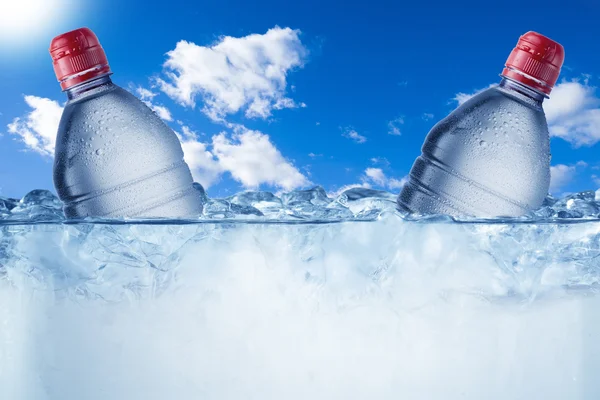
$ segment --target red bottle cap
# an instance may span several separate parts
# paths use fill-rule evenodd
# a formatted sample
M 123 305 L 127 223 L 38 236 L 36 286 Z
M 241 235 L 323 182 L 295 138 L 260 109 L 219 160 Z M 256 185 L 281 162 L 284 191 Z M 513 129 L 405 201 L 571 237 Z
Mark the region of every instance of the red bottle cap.
M 55 37 L 51 42 L 49 50 L 53 61 L 53 65 L 56 76 L 61 85 L 61 89 L 65 90 L 73 86 L 99 76 L 111 73 L 106 55 L 98 40 L 97 36 L 88 28 L 80 28 Z
M 506 77 L 524 84 L 547 95 L 550 93 L 559 76 L 564 59 L 564 49 L 562 45 L 536 32 L 530 31 L 520 37 L 516 47 L 512 51 L 505 64 L 506 68 L 502 71 L 502 76 Z

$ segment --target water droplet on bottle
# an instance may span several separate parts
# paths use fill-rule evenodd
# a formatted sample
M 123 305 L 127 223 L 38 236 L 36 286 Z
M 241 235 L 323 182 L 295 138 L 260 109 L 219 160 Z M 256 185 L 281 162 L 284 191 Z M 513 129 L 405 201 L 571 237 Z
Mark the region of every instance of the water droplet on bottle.
M 96 155 L 102 155 L 103 151 L 102 149 L 97 149 L 95 152 Z
M 487 146 L 487 142 L 485 140 L 481 140 L 479 143 L 480 146 L 485 147 Z

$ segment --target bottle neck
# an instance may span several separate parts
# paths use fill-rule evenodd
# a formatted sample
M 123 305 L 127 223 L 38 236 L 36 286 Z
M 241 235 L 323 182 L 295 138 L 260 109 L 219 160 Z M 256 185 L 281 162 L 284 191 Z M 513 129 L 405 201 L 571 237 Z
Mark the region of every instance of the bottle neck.
M 75 99 L 83 95 L 88 92 L 101 86 L 108 85 L 112 84 L 109 74 L 104 75 L 76 85 L 71 87 L 65 91 L 69 100 Z
M 529 98 L 537 103 L 541 106 L 544 99 L 548 96 L 544 94 L 525 85 L 521 83 L 511 79 L 503 76 L 499 86 L 504 89 L 510 92 L 516 92 L 520 94 Z

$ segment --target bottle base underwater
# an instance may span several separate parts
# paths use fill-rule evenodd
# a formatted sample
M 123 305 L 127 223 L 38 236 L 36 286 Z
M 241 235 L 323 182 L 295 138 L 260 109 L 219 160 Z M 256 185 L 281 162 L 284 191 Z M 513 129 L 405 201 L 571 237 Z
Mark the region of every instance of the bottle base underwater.
M 501 217 L 514 217 L 524 215 L 529 211 L 529 207 L 492 190 L 485 186 L 474 182 L 463 176 L 448 166 L 424 156 L 419 156 L 416 160 L 411 171 L 410 177 L 397 199 L 398 206 L 405 211 L 412 213 L 429 214 L 441 214 L 459 216 L 475 216 L 484 218 Z M 468 197 L 461 198 L 460 194 L 469 193 Z
M 65 202 L 64 211 L 66 218 L 78 218 L 90 216 L 96 217 L 111 218 L 131 217 L 136 218 L 194 218 L 202 214 L 203 206 L 201 194 L 193 185 L 188 184 L 191 177 L 186 164 L 182 161 L 163 170 L 127 183 L 105 190 L 101 190 L 83 195 L 73 199 L 61 199 Z

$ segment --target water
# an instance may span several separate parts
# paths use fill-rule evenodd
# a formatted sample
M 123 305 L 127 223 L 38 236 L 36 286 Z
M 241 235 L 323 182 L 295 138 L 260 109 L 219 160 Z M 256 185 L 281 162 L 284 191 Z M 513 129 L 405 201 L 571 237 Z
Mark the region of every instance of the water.
M 113 84 L 107 75 L 69 89 L 69 100 L 64 109 L 57 138 L 54 179 L 59 196 L 65 203 L 65 214 L 70 217 L 180 217 L 198 215 L 203 208 L 197 191 L 193 189 L 191 172 L 183 159 L 183 153 L 178 139 L 172 130 L 144 104 L 127 91 Z
M 440 216 L 408 217 L 396 211 L 394 194 L 357 188 L 332 198 L 319 188 L 276 196 L 267 192 L 244 192 L 226 199 L 205 199 L 202 217 L 195 220 L 64 220 L 60 202 L 48 191 L 33 191 L 20 200 L 0 198 L 0 397 L 8 399 L 249 399 L 334 399 L 338 398 L 419 399 L 596 399 L 600 394 L 596 371 L 600 368 L 600 328 L 598 286 L 600 282 L 600 193 L 586 192 L 559 199 L 547 198 L 541 209 L 522 218 L 489 220 L 455 219 Z
M 504 79 L 501 85 L 486 90 L 470 99 L 433 127 L 423 146 L 423 154 L 417 158 L 411 171 L 409 181 L 402 191 L 398 199 L 400 205 L 410 211 L 425 214 L 471 215 L 481 217 L 520 216 L 538 208 L 544 200 L 550 184 L 550 153 L 548 128 L 541 101 L 544 97 L 518 83 Z

